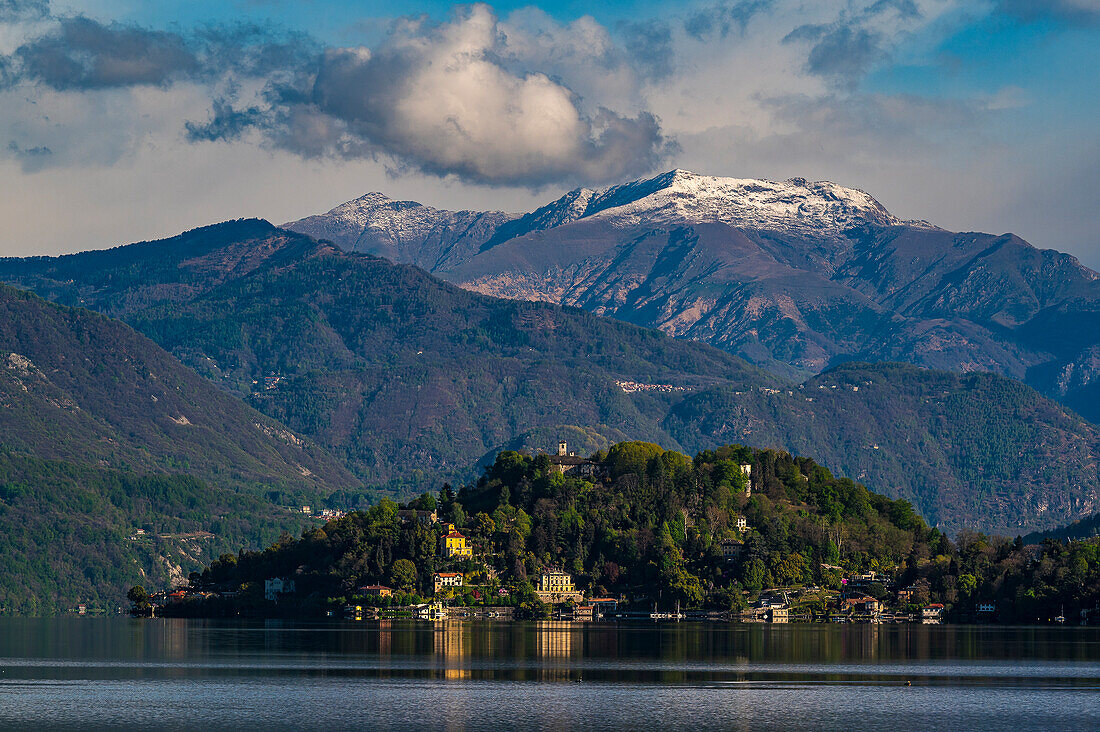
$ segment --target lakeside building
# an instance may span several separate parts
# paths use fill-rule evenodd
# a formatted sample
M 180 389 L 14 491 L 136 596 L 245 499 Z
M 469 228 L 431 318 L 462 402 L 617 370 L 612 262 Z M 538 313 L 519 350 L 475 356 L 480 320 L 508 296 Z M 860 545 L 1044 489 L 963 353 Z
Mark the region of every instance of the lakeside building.
M 277 602 L 279 595 L 293 593 L 295 590 L 295 581 L 291 579 L 286 579 L 278 577 L 264 580 L 264 595 L 266 600 L 270 601 Z
M 433 577 L 433 582 L 434 592 L 437 593 L 446 588 L 461 587 L 464 583 L 464 577 L 463 573 L 455 572 L 436 572 Z
M 456 529 L 453 524 L 447 524 L 447 530 L 441 540 L 442 546 L 442 553 L 447 558 L 472 558 L 473 554 L 472 548 L 468 545 L 466 537 Z
M 944 605 L 939 603 L 932 603 L 922 608 L 921 615 L 923 623 L 937 623 L 942 620 L 945 610 Z
M 544 570 L 540 576 L 535 593 L 543 603 L 555 604 L 569 601 L 580 602 L 583 598 L 583 593 L 576 590 L 573 578 L 570 574 L 556 570 Z

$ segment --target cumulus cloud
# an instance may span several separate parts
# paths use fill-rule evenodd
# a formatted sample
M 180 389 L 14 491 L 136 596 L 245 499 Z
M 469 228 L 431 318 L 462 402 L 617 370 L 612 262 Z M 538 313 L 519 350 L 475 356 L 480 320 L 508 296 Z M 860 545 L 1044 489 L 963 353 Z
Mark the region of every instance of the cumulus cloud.
M 502 23 L 487 5 L 462 8 L 448 22 L 434 23 L 424 18 L 398 19 L 388 37 L 375 47 L 323 48 L 304 35 L 277 35 L 267 29 L 248 26 L 202 30 L 186 34 L 116 24 L 106 25 L 82 16 L 55 19 L 53 27 L 0 60 L 0 77 L 8 88 L 20 83 L 35 84 L 62 92 L 88 92 L 145 87 L 166 88 L 182 83 L 209 88 L 210 110 L 207 120 L 191 118 L 181 123 L 184 139 L 194 143 L 237 140 L 252 130 L 268 144 L 307 157 L 382 159 L 394 169 L 410 169 L 485 184 L 535 187 L 562 182 L 600 183 L 649 172 L 675 148 L 638 93 L 645 80 L 670 73 L 670 36 L 657 25 L 632 24 L 620 30 L 645 52 L 645 65 L 614 40 L 609 30 L 587 17 L 563 25 L 536 10 L 520 11 Z M 41 147 L 18 139 L 9 153 Z
M 495 16 L 486 6 L 476 6 L 438 27 L 410 22 L 377 48 L 330 49 L 325 55 L 311 93 L 310 104 L 289 108 L 283 120 L 288 132 L 279 139 L 282 146 L 299 145 L 304 155 L 330 149 L 352 157 L 372 152 L 389 154 L 401 163 L 438 175 L 453 175 L 480 183 L 538 186 L 567 180 L 610 181 L 650 170 L 670 148 L 654 116 L 644 111 L 630 117 L 602 107 L 584 115 L 574 91 L 538 71 L 519 72 L 506 68 L 500 58 L 517 58 Z M 317 136 L 302 140 L 311 131 Z

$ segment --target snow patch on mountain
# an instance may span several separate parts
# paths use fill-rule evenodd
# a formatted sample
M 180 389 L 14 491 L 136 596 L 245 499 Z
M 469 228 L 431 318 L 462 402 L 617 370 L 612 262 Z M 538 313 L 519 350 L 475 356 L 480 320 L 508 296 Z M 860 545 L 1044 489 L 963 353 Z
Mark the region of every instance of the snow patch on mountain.
M 746 229 L 833 236 L 864 227 L 916 226 L 922 228 L 936 228 L 924 221 L 904 221 L 891 214 L 868 193 L 826 181 L 810 182 L 798 177 L 781 183 L 765 180 L 704 176 L 682 170 L 674 170 L 657 177 L 616 186 L 594 193 L 581 189 L 571 192 L 558 201 L 524 218 L 537 218 L 557 225 L 584 218 L 602 218 L 618 228 L 675 223 L 720 223 Z M 578 205 L 580 200 L 586 201 L 582 211 Z M 549 227 L 532 226 L 530 231 Z

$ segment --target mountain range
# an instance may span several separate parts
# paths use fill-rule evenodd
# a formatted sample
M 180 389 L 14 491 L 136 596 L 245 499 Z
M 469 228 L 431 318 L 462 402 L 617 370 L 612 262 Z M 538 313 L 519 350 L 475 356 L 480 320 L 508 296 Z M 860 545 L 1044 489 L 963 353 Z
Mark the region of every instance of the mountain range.
M 504 446 L 552 447 L 556 436 L 576 437 L 587 448 L 631 436 L 691 452 L 733 442 L 812 454 L 828 467 L 890 496 L 909 499 L 931 522 L 951 531 L 966 526 L 1017 533 L 1058 526 L 1100 510 L 1100 429 L 1022 383 L 989 373 L 958 374 L 899 364 L 843 363 L 805 381 L 775 374 L 720 349 L 557 304 L 494 298 L 445 283 L 417 268 L 358 253 L 253 219 L 201 228 L 170 239 L 66 256 L 0 260 L 0 279 L 67 305 L 89 308 L 126 322 L 200 374 L 348 466 L 359 480 L 403 494 L 470 477 L 473 464 Z
M 325 213 L 286 224 L 286 228 L 331 241 L 348 251 L 369 253 L 412 264 L 467 289 L 495 296 L 568 305 L 716 346 L 786 378 L 802 379 L 847 361 L 898 361 L 959 372 L 990 371 L 1021 380 L 1094 421 L 1100 421 L 1100 277 L 1068 254 L 1035 248 L 1017 236 L 950 232 L 923 221 L 900 221 L 867 193 L 830 183 L 792 179 L 785 182 L 711 177 L 679 170 L 602 190 L 577 189 L 530 213 L 447 211 L 371 193 Z

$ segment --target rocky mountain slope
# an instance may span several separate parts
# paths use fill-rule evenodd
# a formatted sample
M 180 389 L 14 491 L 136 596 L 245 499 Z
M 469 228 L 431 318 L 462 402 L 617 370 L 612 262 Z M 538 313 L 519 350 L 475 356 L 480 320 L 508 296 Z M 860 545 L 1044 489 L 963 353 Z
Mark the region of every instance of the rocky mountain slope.
M 719 347 L 784 376 L 802 378 L 848 360 L 893 360 L 963 372 L 988 370 L 1022 380 L 1100 422 L 1100 277 L 1067 254 L 1037 249 L 1015 236 L 948 232 L 927 223 L 898 220 L 865 192 L 797 178 L 784 182 L 707 177 L 680 170 L 600 191 L 578 189 L 527 215 L 442 211 L 373 194 L 286 227 L 331 240 L 341 247 L 411 263 L 463 287 L 496 296 L 571 305 Z
M 78 303 L 121 317 L 207 377 L 344 459 L 363 480 L 399 491 L 421 490 L 443 479 L 467 479 L 472 462 L 504 445 L 540 445 L 560 433 L 585 444 L 626 437 L 650 440 L 690 452 L 729 442 L 797 450 L 888 495 L 910 499 L 929 520 L 949 530 L 966 526 L 1016 532 L 1064 524 L 1100 508 L 1098 429 L 1016 381 L 988 374 L 962 376 L 901 365 L 848 365 L 801 384 L 769 374 L 722 350 L 553 304 L 494 299 L 441 282 L 413 267 L 354 253 L 252 220 L 198 229 L 173 239 L 63 257 L 0 261 L 0 277 L 66 302 Z

